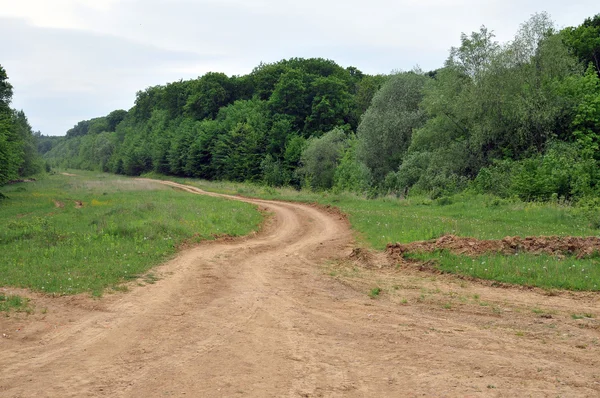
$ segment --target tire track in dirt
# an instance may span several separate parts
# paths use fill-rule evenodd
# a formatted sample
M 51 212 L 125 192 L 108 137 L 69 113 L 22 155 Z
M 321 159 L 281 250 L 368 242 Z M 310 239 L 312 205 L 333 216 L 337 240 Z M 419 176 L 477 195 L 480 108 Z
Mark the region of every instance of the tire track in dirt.
M 600 374 L 598 363 L 598 295 L 562 295 L 552 298 L 531 290 L 495 289 L 441 276 L 436 278 L 407 270 L 369 270 L 346 262 L 354 244 L 346 220 L 308 205 L 241 198 L 205 192 L 185 185 L 165 181 L 161 183 L 193 193 L 224 197 L 256 204 L 274 215 L 262 232 L 249 238 L 205 243 L 185 251 L 155 271 L 161 276 L 157 283 L 95 301 L 83 298 L 55 302 L 47 315 L 20 320 L 0 319 L 0 331 L 22 326 L 19 338 L 0 339 L 0 397 L 63 397 L 216 396 L 294 397 L 441 396 L 489 395 L 496 396 L 599 396 Z M 372 300 L 366 296 L 369 286 L 394 283 L 400 295 L 410 298 L 410 305 L 403 305 L 393 296 Z M 453 294 L 480 297 L 498 312 L 473 302 L 448 310 L 441 306 Z M 530 309 L 539 306 L 556 309 L 551 319 L 541 318 Z M 568 318 L 571 311 L 593 313 L 597 318 L 581 321 Z M 350 275 L 335 278 L 325 274 L 330 270 Z

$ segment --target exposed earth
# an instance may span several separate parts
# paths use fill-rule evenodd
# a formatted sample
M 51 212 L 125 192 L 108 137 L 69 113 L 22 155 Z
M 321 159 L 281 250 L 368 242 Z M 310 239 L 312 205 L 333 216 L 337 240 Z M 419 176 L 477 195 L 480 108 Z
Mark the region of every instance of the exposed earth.
M 129 292 L 111 294 L 97 300 L 84 295 L 54 298 L 15 289 L 0 289 L 4 293 L 16 293 L 32 298 L 36 308 L 34 315 L 18 314 L 0 315 L 0 397 L 242 397 L 409 397 L 413 396 L 600 397 L 600 295 L 595 293 L 548 293 L 535 289 L 492 287 L 446 275 L 434 275 L 406 267 L 391 267 L 376 254 L 357 250 L 347 221 L 337 213 L 302 204 L 235 198 L 255 204 L 273 215 L 261 232 L 249 237 L 208 242 L 180 252 L 177 257 L 153 271 L 159 280 L 143 286 L 132 284 Z M 161 182 L 193 193 L 208 194 L 185 185 Z M 370 291 L 375 287 L 382 288 L 380 293 Z
M 473 256 L 489 253 L 513 254 L 519 252 L 526 252 L 539 254 L 543 253 L 553 255 L 576 255 L 579 259 L 600 253 L 600 237 L 563 237 L 553 236 L 531 237 L 506 237 L 500 240 L 482 240 L 466 237 L 460 237 L 453 235 L 446 235 L 437 239 L 426 241 L 419 241 L 406 244 L 388 244 L 386 251 L 390 256 L 396 259 L 401 259 L 404 252 L 430 252 L 444 249 L 456 254 L 462 254 Z

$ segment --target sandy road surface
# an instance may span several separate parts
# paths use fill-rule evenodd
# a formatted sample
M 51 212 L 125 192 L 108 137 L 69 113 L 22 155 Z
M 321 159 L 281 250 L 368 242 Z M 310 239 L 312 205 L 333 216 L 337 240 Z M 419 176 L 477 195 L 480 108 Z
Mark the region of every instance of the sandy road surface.
M 492 288 L 447 277 L 393 269 L 374 270 L 346 261 L 354 243 L 346 221 L 337 216 L 306 205 L 247 199 L 274 214 L 271 222 L 256 236 L 238 240 L 207 243 L 186 251 L 158 269 L 159 282 L 98 300 L 81 297 L 50 299 L 39 296 L 36 300 L 48 308 L 48 313 L 0 319 L 0 369 L 0 397 L 234 397 L 238 396 L 275 397 L 534 396 L 600 396 L 599 330 L 598 294 L 546 296 L 536 291 Z M 366 293 L 374 285 L 385 287 L 379 299 L 370 299 Z M 594 314 L 593 319 L 572 319 L 573 312 Z M 164 182 L 192 192 L 202 193 L 191 187 Z

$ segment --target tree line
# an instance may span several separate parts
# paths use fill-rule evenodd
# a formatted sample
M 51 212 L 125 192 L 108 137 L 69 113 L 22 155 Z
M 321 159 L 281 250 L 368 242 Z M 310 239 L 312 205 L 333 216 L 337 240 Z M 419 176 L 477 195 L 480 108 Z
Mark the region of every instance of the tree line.
M 138 92 L 133 109 L 115 111 L 104 117 L 80 122 L 59 140 L 46 143 L 45 159 L 58 166 L 101 170 L 130 175 L 153 171 L 165 174 L 203 178 L 261 182 L 275 186 L 289 185 L 317 190 L 331 189 L 373 194 L 421 192 L 436 196 L 468 189 L 504 196 L 518 196 L 526 200 L 571 199 L 597 194 L 600 183 L 600 14 L 586 20 L 579 26 L 559 30 L 547 14 L 541 13 L 524 22 L 510 43 L 498 43 L 488 28 L 461 36 L 461 45 L 451 49 L 443 67 L 433 71 L 416 70 L 372 77 L 353 67 L 344 68 L 330 60 L 297 58 L 257 66 L 249 75 L 229 77 L 221 73 L 209 73 L 197 79 L 157 86 Z
M 9 182 L 23 177 L 27 177 L 39 173 L 42 169 L 42 161 L 38 155 L 36 138 L 40 136 L 39 132 L 34 133 L 30 125 L 24 112 L 13 109 L 10 106 L 12 100 L 13 88 L 8 79 L 7 71 L 0 65 L 0 186 L 4 185 Z

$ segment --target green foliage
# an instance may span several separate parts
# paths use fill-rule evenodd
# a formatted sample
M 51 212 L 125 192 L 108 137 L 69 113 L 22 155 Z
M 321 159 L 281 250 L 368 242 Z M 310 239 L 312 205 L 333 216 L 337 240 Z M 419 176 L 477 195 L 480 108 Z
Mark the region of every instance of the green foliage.
M 116 131 L 117 126 L 124 120 L 127 115 L 127 111 L 123 110 L 115 110 L 106 116 L 107 122 L 107 130 L 105 131 L 112 132 Z
M 344 192 L 342 191 L 363 193 L 368 191 L 371 184 L 371 175 L 369 169 L 362 163 L 358 161 L 356 154 L 356 149 L 358 145 L 358 139 L 354 136 L 350 136 L 347 141 L 346 148 L 343 153 L 334 174 L 334 185 L 333 187 L 335 192 Z
M 314 134 L 319 135 L 338 126 L 343 126 L 349 121 L 348 118 L 351 107 L 352 97 L 348 91 L 348 84 L 336 76 L 316 77 L 310 87 L 310 97 L 312 98 L 311 111 L 305 121 L 304 131 L 306 136 Z
M 291 175 L 289 170 L 287 170 L 282 161 L 276 160 L 268 153 L 261 163 L 261 167 L 263 178 L 263 182 L 269 186 L 278 187 L 289 185 L 291 180 Z
M 261 163 L 264 157 L 264 152 L 267 127 L 266 105 L 264 101 L 256 100 L 238 101 L 220 111 L 217 119 L 221 132 L 216 139 L 212 153 L 212 160 L 216 178 L 235 181 L 252 180 L 258 180 L 261 175 Z
M 287 115 L 291 117 L 293 122 L 291 128 L 297 130 L 301 130 L 304 122 L 309 113 L 308 95 L 306 78 L 302 71 L 295 69 L 291 69 L 281 75 L 268 101 L 269 107 L 274 114 Z
M 368 167 L 376 183 L 381 181 L 391 171 L 397 170 L 411 141 L 413 130 L 422 126 L 425 120 L 425 114 L 418 108 L 423 96 L 423 89 L 427 78 L 417 71 L 397 74 L 389 78 L 373 98 L 372 105 L 364 115 L 357 132 L 359 142 L 357 150 L 358 159 Z
M 12 92 L 13 87 L 8 80 L 8 76 L 5 69 L 0 65 L 0 111 L 4 111 L 8 110 L 10 103 L 12 99 L 13 91 Z
M 356 128 L 359 112 L 355 94 L 366 76 L 356 68 L 342 68 L 331 60 L 294 58 L 271 64 L 261 64 L 250 75 L 229 77 L 221 73 L 209 73 L 195 80 L 182 81 L 151 87 L 137 93 L 134 107 L 129 112 L 115 111 L 106 116 L 81 122 L 67 132 L 67 137 L 56 144 L 45 140 L 41 145 L 45 159 L 53 166 L 109 171 L 130 175 L 151 172 L 216 179 L 263 181 L 273 185 L 288 184 L 299 186 L 299 178 L 294 172 L 298 167 L 306 139 L 321 136 L 327 131 L 340 127 L 348 130 Z M 362 88 L 362 101 L 377 84 L 378 78 Z
M 374 299 L 381 295 L 382 289 L 378 287 L 374 288 L 372 288 L 369 293 L 369 297 L 373 299 Z
M 468 36 L 463 34 L 461 46 L 453 49 L 445 65 L 425 87 L 422 107 L 429 116 L 424 126 L 414 133 L 404 161 L 398 172 L 398 183 L 401 189 L 414 187 L 417 191 L 448 192 L 464 189 L 467 181 L 478 175 L 480 169 L 502 159 L 520 159 L 544 151 L 551 138 L 568 139 L 569 120 L 576 97 L 564 94 L 561 88 L 564 83 L 580 73 L 577 63 L 557 35 L 547 14 L 536 14 L 522 26 L 512 42 L 502 45 L 495 42 L 492 34 L 484 27 Z
M 12 99 L 12 86 L 8 81 L 8 77 L 4 69 L 0 64 L 0 187 L 13 179 L 32 175 L 41 171 L 41 163 L 37 154 L 35 138 L 32 130 L 23 111 L 15 111 L 10 108 L 10 103 Z
M 67 138 L 55 141 L 40 137 L 35 144 L 51 166 L 72 167 L 134 175 L 155 172 L 184 177 L 261 182 L 271 186 L 309 187 L 316 190 L 352 191 L 373 196 L 390 194 L 402 197 L 424 194 L 435 200 L 473 187 L 476 191 L 534 201 L 559 199 L 576 201 L 597 193 L 596 162 L 600 160 L 600 83 L 598 61 L 600 14 L 585 20 L 581 26 L 558 31 L 547 13 L 539 13 L 523 23 L 511 41 L 498 44 L 492 31 L 483 26 L 478 31 L 461 35 L 460 45 L 452 49 L 442 68 L 425 74 L 418 70 L 386 76 L 369 76 L 354 67 L 343 68 L 330 60 L 293 58 L 273 63 L 262 63 L 246 76 L 231 76 L 212 72 L 196 79 L 151 87 L 137 93 L 134 106 L 130 111 L 117 110 L 106 116 L 80 122 L 67 132 Z M 0 163 L 19 163 L 20 168 L 0 167 L 0 180 L 33 169 L 27 140 L 18 137 L 6 115 L 0 118 Z M 332 140 L 333 130 L 348 137 L 341 141 Z M 3 77 L 4 95 L 11 92 Z
M 474 187 L 481 192 L 491 193 L 503 197 L 517 196 L 526 201 L 534 200 L 543 201 L 557 198 L 567 199 L 584 197 L 596 193 L 600 178 L 597 161 L 585 156 L 578 145 L 559 142 L 553 142 L 544 154 L 537 154 L 519 161 L 512 161 L 508 160 L 497 162 L 489 168 L 482 168 L 474 182 Z
M 337 128 L 318 138 L 314 137 L 309 140 L 301 156 L 301 167 L 297 173 L 303 177 L 305 187 L 315 190 L 325 190 L 333 187 L 336 169 L 344 150 L 348 144 L 346 134 L 342 128 Z
M 564 89 L 568 95 L 576 99 L 573 111 L 573 118 L 571 124 L 572 131 L 573 136 L 581 147 L 583 155 L 587 157 L 593 157 L 600 160 L 600 78 L 595 69 L 591 65 L 583 77 L 574 76 L 564 83 Z
M 199 120 L 216 117 L 220 108 L 227 105 L 232 102 L 233 98 L 234 86 L 232 79 L 222 73 L 216 73 L 210 72 L 203 76 L 193 83 L 191 90 L 192 94 L 187 99 L 184 109 L 187 115 Z
M 579 27 L 569 27 L 564 29 L 561 33 L 566 44 L 570 49 L 579 59 L 585 66 L 592 64 L 599 77 L 600 75 L 600 14 L 596 14 L 593 18 L 587 18 Z

